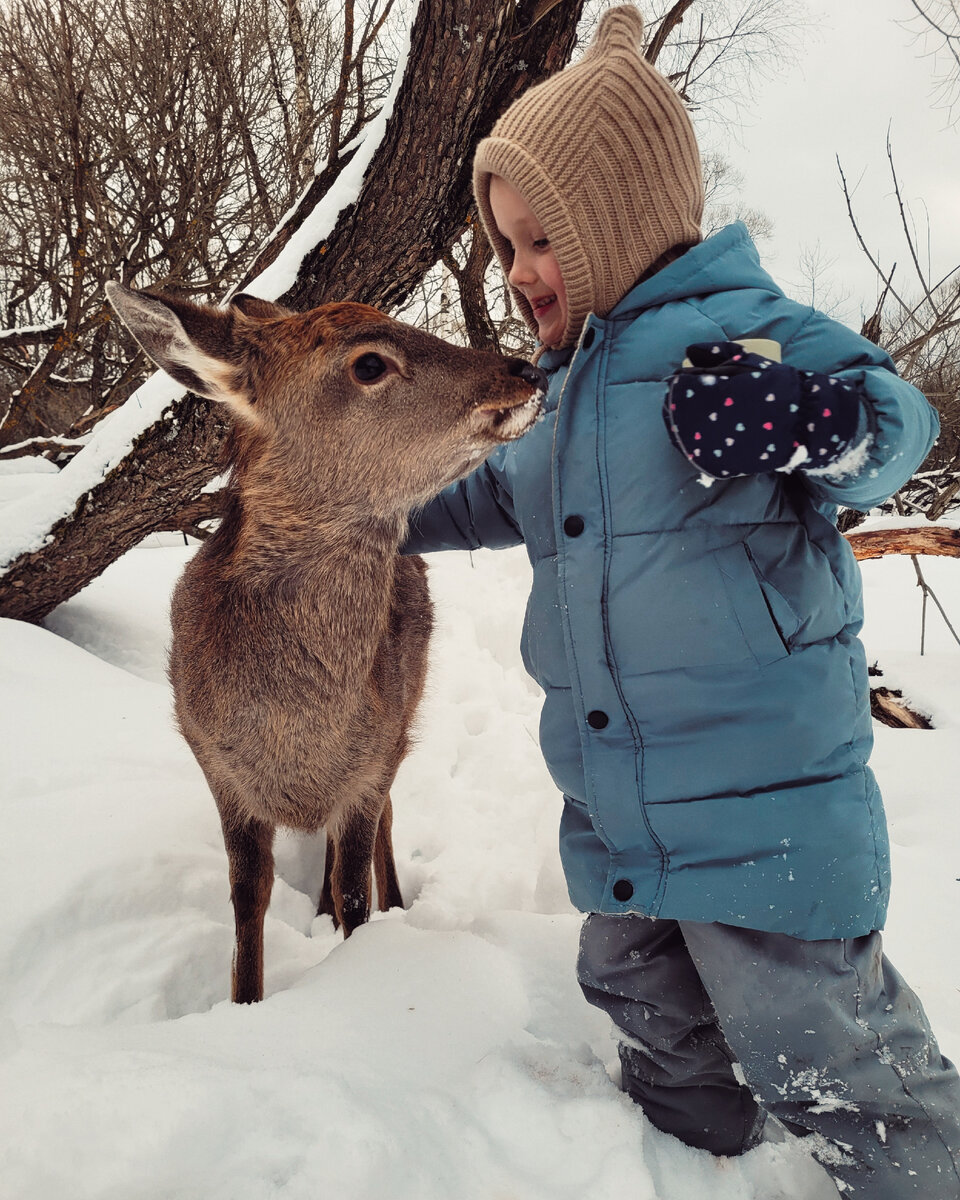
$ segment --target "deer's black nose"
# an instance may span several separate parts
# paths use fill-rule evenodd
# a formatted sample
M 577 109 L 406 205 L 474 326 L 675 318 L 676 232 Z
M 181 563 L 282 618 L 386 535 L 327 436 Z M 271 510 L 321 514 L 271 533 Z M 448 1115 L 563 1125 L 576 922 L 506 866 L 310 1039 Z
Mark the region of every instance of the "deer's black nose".
M 539 368 L 524 360 L 511 358 L 508 362 L 508 372 L 513 377 L 518 377 L 542 391 L 547 391 L 548 381 L 546 374 Z

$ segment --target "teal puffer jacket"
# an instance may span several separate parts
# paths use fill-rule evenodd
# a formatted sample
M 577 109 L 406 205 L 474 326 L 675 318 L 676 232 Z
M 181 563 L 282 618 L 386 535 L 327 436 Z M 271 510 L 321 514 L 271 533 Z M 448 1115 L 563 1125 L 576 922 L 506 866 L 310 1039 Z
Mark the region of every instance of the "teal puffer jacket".
M 545 692 L 540 731 L 542 751 L 564 799 L 560 843 L 571 900 L 581 910 L 723 922 L 813 939 L 860 935 L 883 926 L 888 896 L 889 854 L 881 797 L 867 762 L 872 743 L 858 567 L 834 520 L 837 504 L 866 510 L 893 494 L 921 464 L 938 430 L 937 417 L 921 393 L 899 379 L 884 352 L 836 322 L 787 298 L 762 268 L 744 226 L 724 229 L 633 289 L 604 321 L 590 316 L 577 352 L 546 352 L 540 363 L 551 376 L 545 415 L 525 437 L 502 448 L 477 472 L 448 490 L 413 520 L 407 552 L 526 544 L 534 572 L 521 646 L 525 666 Z M 754 336 L 779 341 L 784 362 L 858 382 L 866 395 L 860 426 L 870 449 L 856 473 L 840 478 L 806 473 L 758 475 L 702 486 L 696 471 L 670 443 L 661 415 L 666 377 L 678 368 L 690 343 Z

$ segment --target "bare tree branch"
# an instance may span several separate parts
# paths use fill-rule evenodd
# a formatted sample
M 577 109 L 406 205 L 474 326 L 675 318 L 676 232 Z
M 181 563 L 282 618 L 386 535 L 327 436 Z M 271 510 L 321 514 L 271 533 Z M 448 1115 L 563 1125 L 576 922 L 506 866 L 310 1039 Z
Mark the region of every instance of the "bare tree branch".
M 645 57 L 650 64 L 655 64 L 667 41 L 674 30 L 682 21 L 685 14 L 692 5 L 695 0 L 676 0 L 672 7 L 664 16 L 660 22 L 654 35 L 647 46 L 645 52 Z
M 59 339 L 23 336 L 0 363 L 0 441 L 18 441 L 48 428 L 63 433 L 86 409 L 108 409 L 135 351 L 103 314 L 102 288 L 106 279 L 158 284 L 203 298 L 215 298 L 234 285 L 312 173 L 330 103 L 330 21 L 321 0 L 184 0 L 175 6 L 146 0 L 11 0 L 0 9 L 0 304 L 7 325 L 30 329 L 63 323 Z M 370 0 L 364 44 L 353 57 L 346 107 L 356 133 L 384 95 L 380 19 L 393 0 Z M 87 388 L 67 392 L 53 380 L 84 376 Z
M 955 0 L 909 0 L 925 28 L 924 32 L 936 34 L 939 38 L 931 53 L 937 61 L 942 54 L 948 61 L 947 68 L 941 75 L 937 85 L 943 104 L 952 115 L 960 97 L 960 11 Z
M 6 347 L 48 344 L 56 341 L 63 331 L 66 323 L 65 319 L 61 319 L 43 326 L 15 328 L 0 331 L 0 346 Z

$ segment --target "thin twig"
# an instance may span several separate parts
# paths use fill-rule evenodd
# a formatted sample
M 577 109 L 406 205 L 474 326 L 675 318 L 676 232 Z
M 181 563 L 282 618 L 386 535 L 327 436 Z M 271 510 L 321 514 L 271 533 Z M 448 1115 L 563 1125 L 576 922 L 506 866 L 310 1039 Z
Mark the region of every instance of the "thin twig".
M 960 637 L 955 629 L 938 598 L 926 580 L 916 555 L 910 555 L 917 577 L 917 584 L 921 589 L 922 593 L 921 612 L 921 632 L 920 655 L 925 655 L 926 621 L 926 602 L 928 596 L 934 601 L 954 639 L 960 646 Z M 895 493 L 893 500 L 899 514 L 906 515 L 900 496 Z
M 901 222 L 917 275 L 924 293 L 925 299 L 930 305 L 936 317 L 940 318 L 940 312 L 936 302 L 929 289 L 929 284 L 921 266 L 910 230 L 905 207 L 894 162 L 890 134 L 890 126 L 888 125 L 886 144 L 886 150 L 895 192 L 901 217 Z
M 896 267 L 896 262 L 887 275 L 882 268 L 867 245 L 862 235 L 852 207 L 852 198 L 839 156 L 837 154 L 836 159 L 849 216 L 851 223 L 860 246 L 877 273 L 883 281 L 887 290 L 889 290 L 903 309 L 909 308 L 901 296 L 893 289 L 891 281 Z

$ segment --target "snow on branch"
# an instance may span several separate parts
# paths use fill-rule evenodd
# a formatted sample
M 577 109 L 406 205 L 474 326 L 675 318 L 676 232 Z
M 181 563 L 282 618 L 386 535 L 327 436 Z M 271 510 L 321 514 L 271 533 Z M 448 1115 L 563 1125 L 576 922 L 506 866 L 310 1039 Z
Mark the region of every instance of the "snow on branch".
M 0 531 L 0 575 L 8 564 L 21 555 L 38 550 L 51 539 L 51 529 L 58 521 L 72 513 L 81 497 L 104 478 L 129 452 L 136 438 L 152 424 L 164 417 L 174 401 L 184 395 L 184 389 L 159 370 L 152 376 L 121 406 L 98 423 L 85 447 L 56 475 L 45 480 L 43 486 L 5 505 L 3 525 Z
M 54 342 L 66 326 L 66 319 L 61 319 L 40 325 L 16 327 L 0 330 L 0 344 L 7 346 L 32 345 L 49 343 Z

